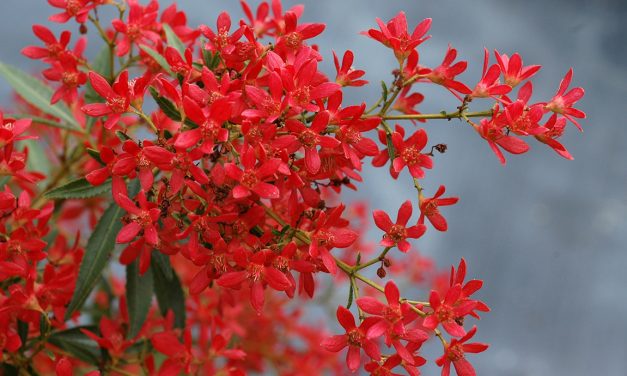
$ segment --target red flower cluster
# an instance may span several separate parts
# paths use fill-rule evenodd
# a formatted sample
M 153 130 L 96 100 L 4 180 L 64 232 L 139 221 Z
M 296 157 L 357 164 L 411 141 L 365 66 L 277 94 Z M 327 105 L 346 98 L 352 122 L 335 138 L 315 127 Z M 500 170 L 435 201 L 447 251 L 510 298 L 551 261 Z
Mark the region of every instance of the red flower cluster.
M 571 69 L 550 101 L 533 103 L 531 78 L 540 66 L 523 66 L 520 56 L 495 53 L 497 63 L 490 65 L 487 49 L 482 76 L 472 90 L 459 79 L 468 66 L 451 46 L 438 67 L 420 65 L 418 48 L 429 38 L 430 18 L 417 23 L 411 32 L 403 12 L 364 34 L 390 48 L 399 64 L 374 106 L 344 104 L 343 88 L 366 86 L 365 72 L 352 66 L 359 58 L 352 50 L 333 56 L 336 70 L 332 79 L 320 70 L 323 50 L 308 44 L 325 30 L 325 24 L 301 22 L 302 5 L 284 11 L 279 0 L 261 3 L 255 11 L 244 1 L 240 2 L 247 19 L 235 22 L 223 11 L 213 26 L 189 27 L 185 13 L 173 5 L 161 11 L 158 1 L 48 0 L 60 12 L 50 18 L 56 22 L 78 21 L 83 34 L 92 32 L 104 42 L 102 52 L 92 61 L 83 56 L 87 38 L 82 37 L 71 50 L 69 30 L 56 36 L 43 25 L 32 29 L 43 45 L 24 48 L 23 54 L 50 65 L 42 74 L 47 83 L 34 78 L 16 84 L 19 114 L 0 118 L 0 349 L 3 355 L 2 372 L 73 374 L 220 374 L 236 376 L 273 369 L 282 375 L 341 374 L 361 368 L 373 375 L 418 374 L 427 360 L 418 353 L 433 333 L 442 343 L 443 355 L 435 361 L 448 376 L 452 364 L 459 376 L 476 374 L 465 354 L 483 352 L 488 345 L 467 343 L 477 330 L 465 321 L 490 309 L 472 296 L 483 286 L 480 280 L 465 281 L 465 260 L 452 270 L 449 283 L 438 284 L 431 261 L 410 249 L 426 231 L 425 218 L 439 232 L 449 228 L 439 208 L 457 203 L 458 197 L 444 197 L 443 185 L 428 199 L 422 186 L 446 145 L 430 145 L 427 131 L 412 124 L 430 119 L 462 119 L 471 125 L 505 163 L 501 149 L 520 155 L 530 148 L 520 137 L 532 136 L 568 159 L 572 157 L 558 141 L 568 121 L 586 117 L 574 105 L 584 95 L 581 88 L 568 89 L 573 78 Z M 371 156 L 374 167 L 388 166 L 392 178 L 408 177 L 418 191 L 417 200 L 402 203 L 395 222 L 381 209 L 371 213 L 377 227 L 384 232 L 378 253 L 365 236 L 370 213 L 363 204 L 345 205 L 340 193 L 360 186 L 362 166 Z M 343 280 L 351 285 L 347 307 L 337 307 L 337 320 L 346 333 L 331 337 L 314 322 L 306 308 L 288 302 L 333 292 Z M 461 101 L 457 111 L 424 115 L 416 109 L 425 96 L 415 89 L 422 82 L 442 86 Z M 377 264 L 379 279 L 390 276 L 432 289 L 428 302 L 404 295 L 392 279 L 381 285 L 368 277 L 366 269 Z M 113 7 L 119 16 L 108 24 L 101 23 L 99 9 Z M 469 111 L 469 104 L 489 100 L 488 111 Z M 125 279 L 119 267 L 105 273 L 117 258 L 126 269 Z M 391 125 L 392 120 L 411 120 L 409 126 Z M 346 364 L 334 354 L 347 348 Z M 421 214 L 410 223 L 415 207 Z M 358 319 L 350 310 L 354 300 Z

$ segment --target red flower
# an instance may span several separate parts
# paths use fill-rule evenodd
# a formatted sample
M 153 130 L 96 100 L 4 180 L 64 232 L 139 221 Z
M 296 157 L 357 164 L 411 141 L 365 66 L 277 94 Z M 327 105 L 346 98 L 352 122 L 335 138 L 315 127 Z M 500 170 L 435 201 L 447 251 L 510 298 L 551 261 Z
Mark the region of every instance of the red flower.
M 424 319 L 423 327 L 433 330 L 440 324 L 450 335 L 460 337 L 465 335 L 466 333 L 462 325 L 458 321 L 465 316 L 471 313 L 476 306 L 476 302 L 468 299 L 464 299 L 462 295 L 462 286 L 459 284 L 455 284 L 448 289 L 443 300 L 440 295 L 436 290 L 432 290 L 429 298 L 430 306 L 433 311 L 433 313 Z
M 11 317 L 10 315 L 2 314 L 0 317 L 0 351 L 4 352 L 13 353 L 17 352 L 22 345 L 22 342 L 18 333 L 13 330 L 12 325 L 10 325 Z
M 233 197 L 238 199 L 250 196 L 252 192 L 263 198 L 275 199 L 279 198 L 280 192 L 277 186 L 264 181 L 276 173 L 282 163 L 280 159 L 274 158 L 267 160 L 257 167 L 255 166 L 256 160 L 254 149 L 248 148 L 242 153 L 241 161 L 244 171 L 232 163 L 225 164 L 225 172 L 231 178 L 240 183 L 233 188 Z
M 304 160 L 307 171 L 311 174 L 316 174 L 320 170 L 321 160 L 318 149 L 318 145 L 329 148 L 334 148 L 341 143 L 333 137 L 320 135 L 325 131 L 329 121 L 329 114 L 325 110 L 317 114 L 312 122 L 310 127 L 306 127 L 302 122 L 295 120 L 290 120 L 286 123 L 288 130 L 293 134 L 277 138 L 274 147 L 287 148 L 289 153 L 293 153 L 302 147 L 304 150 L 305 156 Z
M 63 357 L 56 362 L 55 369 L 56 376 L 74 376 L 74 368 L 71 361 L 67 358 Z M 101 376 L 100 371 L 96 370 L 85 373 L 85 376 Z
M 318 105 L 311 103 L 314 101 L 329 97 L 341 89 L 340 85 L 334 82 L 324 82 L 319 80 L 317 76 L 318 70 L 316 59 L 309 59 L 296 71 L 293 69 L 284 69 L 281 73 L 283 87 L 288 93 L 288 104 L 293 107 L 293 110 L 298 112 L 305 110 L 313 112 L 317 112 L 320 110 Z M 268 59 L 272 58 L 281 60 L 280 57 L 272 52 L 268 52 Z
M 288 101 L 287 97 L 283 98 L 283 89 L 281 79 L 277 72 L 270 72 L 268 76 L 268 91 L 262 89 L 253 85 L 247 85 L 245 91 L 247 96 L 253 103 L 255 108 L 250 108 L 243 111 L 241 115 L 251 118 L 257 118 L 264 119 L 268 122 L 273 122 L 280 117 L 287 107 Z
M 479 290 L 483 285 L 483 281 L 475 279 L 469 281 L 464 284 L 464 280 L 466 276 L 466 262 L 464 258 L 462 258 L 458 266 L 457 271 L 452 266 L 449 283 L 449 288 L 457 284 L 462 285 L 461 300 L 469 300 L 470 296 Z M 474 310 L 485 312 L 489 312 L 490 308 L 482 301 L 475 301 L 475 307 L 470 314 L 478 319 L 479 317 Z
M 116 56 L 123 56 L 128 54 L 131 48 L 134 43 L 139 44 L 156 44 L 160 43 L 161 37 L 157 33 L 152 30 L 155 26 L 158 15 L 158 11 L 159 5 L 157 1 L 153 0 L 146 6 L 143 6 L 135 0 L 129 1 L 129 8 L 128 19 L 125 24 L 123 20 L 117 19 L 111 21 L 113 27 L 116 31 L 121 36 L 121 40 L 116 41 Z
M 513 154 L 521 154 L 526 152 L 529 150 L 529 146 L 522 140 L 513 136 L 510 136 L 505 134 L 503 125 L 496 124 L 495 119 L 499 112 L 497 107 L 491 119 L 482 118 L 479 125 L 472 123 L 473 127 L 479 134 L 483 138 L 487 141 L 490 147 L 501 163 L 501 164 L 505 165 L 506 161 L 504 156 L 499 147 Z
M 336 79 L 336 83 L 337 83 L 344 87 L 349 86 L 359 87 L 360 86 L 366 85 L 369 81 L 358 79 L 365 75 L 365 71 L 361 70 L 354 69 L 352 65 L 353 64 L 354 56 L 353 52 L 351 50 L 347 50 L 344 54 L 341 67 L 337 55 L 333 51 L 334 63 L 337 74 Z
M 424 95 L 416 92 L 408 95 L 408 94 L 412 86 L 406 86 L 401 90 L 400 94 L 395 101 L 392 109 L 407 114 L 419 114 L 421 113 L 414 108 L 419 104 L 422 103 L 424 99 Z M 420 119 L 419 122 L 425 122 L 425 119 Z M 416 120 L 412 119 L 412 123 L 416 124 Z
M 446 206 L 455 204 L 459 199 L 456 197 L 438 198 L 443 195 L 445 191 L 445 187 L 442 184 L 438 189 L 435 195 L 431 198 L 424 198 L 422 194 L 419 195 L 421 215 L 418 222 L 423 225 L 425 216 L 430 221 L 434 228 L 440 231 L 447 231 L 447 223 L 444 217 L 439 213 L 439 206 Z
M 370 29 L 364 34 L 380 42 L 386 46 L 393 49 L 397 59 L 402 62 L 407 58 L 412 50 L 431 37 L 426 35 L 433 21 L 429 18 L 423 20 L 415 27 L 411 35 L 408 32 L 407 20 L 404 12 L 401 11 L 386 24 L 378 18 L 376 20 L 380 30 Z
M 45 78 L 51 81 L 58 81 L 62 84 L 54 93 L 51 99 L 51 104 L 55 104 L 62 99 L 69 103 L 75 102 L 78 96 L 78 87 L 84 85 L 87 80 L 87 75 L 78 69 L 77 63 L 73 57 L 64 56 L 53 63 L 51 68 L 44 71 L 43 74 Z
M 171 331 L 163 332 L 154 334 L 151 339 L 152 346 L 159 352 L 165 354 L 168 358 L 164 361 L 159 370 L 159 375 L 177 375 L 183 372 L 187 374 L 192 374 L 192 364 L 195 359 L 192 349 L 193 342 L 190 330 L 186 329 L 183 334 L 184 343 L 181 343 L 177 336 Z
M 392 142 L 396 151 L 397 156 L 393 161 L 393 165 L 394 171 L 398 173 L 406 166 L 407 166 L 411 175 L 415 178 L 420 179 L 424 178 L 424 172 L 422 168 L 431 169 L 433 165 L 431 157 L 425 154 L 421 154 L 421 150 L 426 146 L 428 140 L 427 133 L 422 129 L 420 129 L 407 139 L 408 140 L 403 141 L 401 133 L 395 132 L 392 135 Z
M 377 361 L 379 360 L 381 356 L 379 348 L 375 342 L 367 338 L 366 333 L 368 329 L 373 323 L 372 319 L 368 318 L 363 321 L 359 327 L 356 326 L 354 317 L 350 311 L 342 306 L 338 306 L 336 314 L 338 321 L 345 330 L 346 334 L 333 336 L 324 340 L 321 344 L 322 347 L 331 352 L 338 352 L 347 346 L 349 347 L 346 359 L 347 366 L 352 371 L 356 371 L 359 367 L 361 362 L 360 353 L 362 348 L 369 357 Z
M 5 119 L 2 111 L 0 111 L 0 148 L 5 148 L 6 152 L 11 153 L 13 149 L 14 142 L 22 140 L 38 138 L 35 136 L 21 136 L 32 124 L 32 119 L 18 119 L 16 120 L 8 118 Z
M 242 250 L 236 254 L 235 259 L 239 267 L 245 269 L 225 273 L 217 280 L 217 284 L 223 287 L 237 289 L 247 280 L 250 284 L 250 300 L 253 307 L 259 314 L 263 307 L 265 299 L 264 294 L 264 284 L 268 285 L 272 288 L 278 291 L 286 291 L 292 288 L 292 283 L 285 274 L 273 266 L 269 264 L 270 258 L 267 256 L 273 254 L 269 250 L 257 252 L 253 254 L 249 251 L 245 252 Z
M 534 136 L 537 140 L 547 145 L 557 152 L 558 154 L 567 159 L 572 160 L 573 158 L 571 154 L 568 151 L 557 139 L 563 135 L 566 125 L 566 118 L 560 117 L 558 118 L 557 114 L 553 114 L 547 121 L 543 126 L 547 131 L 541 134 Z
M 505 83 L 513 88 L 523 81 L 533 76 L 541 69 L 540 65 L 523 66 L 523 62 L 522 59 L 518 53 L 514 53 L 510 58 L 505 54 L 500 54 L 496 49 L 494 53 L 498 64 L 505 79 Z
M 484 61 L 482 77 L 478 84 L 470 95 L 476 98 L 482 98 L 491 97 L 495 99 L 495 96 L 500 95 L 504 95 L 510 92 L 513 88 L 508 85 L 501 84 L 499 80 L 501 72 L 501 68 L 497 63 L 488 68 L 489 62 L 489 53 L 487 49 L 484 49 Z
M 159 236 L 155 224 L 158 220 L 160 216 L 160 210 L 155 203 L 149 203 L 143 190 L 138 193 L 137 199 L 139 207 L 124 193 L 118 193 L 116 200 L 118 204 L 130 214 L 129 222 L 121 229 L 116 238 L 116 243 L 127 243 L 131 241 L 143 230 L 143 237 L 150 245 L 157 245 L 159 242 Z
M 215 142 L 227 142 L 229 133 L 228 130 L 222 127 L 223 123 L 228 120 L 231 114 L 231 104 L 225 99 L 220 99 L 213 102 L 209 108 L 208 114 L 193 100 L 188 97 L 184 97 L 183 102 L 184 109 L 187 116 L 199 126 L 190 130 L 181 131 L 175 141 L 174 146 L 178 149 L 186 149 L 196 145 L 198 142 L 202 142 L 198 149 L 206 154 L 212 154 Z
M 98 343 L 99 347 L 106 350 L 113 359 L 118 359 L 124 356 L 124 354 L 129 347 L 133 345 L 134 341 L 125 339 L 125 334 L 123 325 L 107 317 L 103 316 L 100 320 L 100 324 L 99 326 L 101 337 L 88 330 L 81 328 L 81 332 Z
M 469 94 L 472 92 L 467 86 L 460 82 L 455 80 L 455 77 L 465 71 L 467 67 L 467 61 L 461 61 L 454 64 L 453 63 L 457 56 L 457 50 L 449 46 L 446 54 L 441 64 L 426 75 L 426 78 L 437 84 L 444 86 L 452 93 L 459 98 L 459 95 L 452 90 L 454 90 L 463 94 Z
M 311 237 L 311 243 L 309 249 L 309 254 L 315 258 L 321 258 L 324 265 L 331 274 L 337 274 L 337 266 L 334 258 L 330 253 L 331 248 L 346 248 L 353 244 L 357 238 L 357 233 L 347 228 L 348 222 L 340 217 L 345 209 L 344 204 L 337 207 L 326 212 L 321 212 L 316 222 L 316 228 Z
M 105 128 L 110 129 L 120 120 L 121 115 L 129 111 L 131 99 L 131 92 L 129 88 L 128 75 L 128 71 L 124 70 L 111 87 L 105 78 L 94 72 L 89 72 L 89 79 L 92 86 L 97 93 L 106 100 L 106 103 L 96 103 L 88 104 L 82 107 L 82 111 L 88 115 L 94 117 L 99 117 L 108 115 L 108 119 L 104 124 Z
M 392 345 L 401 358 L 409 364 L 413 364 L 414 360 L 414 355 L 399 341 L 402 339 L 412 343 L 420 344 L 424 342 L 429 338 L 428 334 L 419 329 L 406 330 L 406 325 L 418 317 L 411 309 L 408 303 L 400 303 L 400 293 L 398 288 L 393 281 L 389 281 L 385 286 L 385 296 L 388 304 L 386 305 L 372 297 L 364 297 L 357 299 L 356 303 L 363 311 L 376 317 L 366 334 L 369 339 L 375 339 L 384 334 L 386 335 L 386 343 L 388 346 Z
M 450 366 L 452 362 L 458 376 L 475 376 L 476 372 L 470 363 L 465 359 L 465 353 L 479 353 L 484 351 L 489 347 L 487 344 L 479 343 L 465 343 L 475 335 L 477 329 L 474 326 L 465 336 L 458 340 L 454 338 L 451 341 L 445 348 L 445 352 L 441 357 L 436 360 L 436 364 L 442 368 L 442 376 L 450 376 Z
M 224 54 L 231 54 L 235 49 L 235 44 L 241 37 L 244 33 L 245 29 L 245 25 L 241 25 L 233 34 L 229 35 L 231 27 L 231 20 L 230 15 L 226 12 L 221 12 L 217 18 L 216 27 L 217 33 L 212 30 L 206 25 L 201 25 L 200 29 L 202 33 L 209 41 L 205 47 L 207 49 L 218 51 Z
M 283 31 L 283 35 L 277 41 L 276 49 L 280 55 L 284 53 L 282 52 L 295 53 L 300 49 L 304 41 L 315 37 L 322 33 L 325 29 L 325 25 L 320 23 L 313 23 L 297 25 L 298 15 L 295 13 L 289 11 L 285 13 L 284 20 L 285 27 Z
M 540 126 L 539 123 L 543 116 L 542 105 L 537 105 L 528 106 L 527 104 L 532 94 L 532 86 L 531 82 L 527 82 L 519 89 L 518 96 L 518 100 L 505 106 L 504 110 L 495 117 L 494 121 L 496 125 L 507 129 L 516 134 L 525 136 L 530 135 L 537 135 L 545 132 L 546 128 Z
M 71 37 L 71 33 L 68 31 L 63 31 L 58 40 L 49 29 L 41 25 L 33 25 L 32 29 L 34 34 L 45 44 L 45 47 L 31 46 L 25 47 L 21 52 L 26 56 L 32 59 L 56 60 L 67 53 L 66 49 Z
M 408 221 L 412 213 L 412 206 L 411 201 L 408 200 L 403 203 L 399 209 L 397 216 L 397 220 L 395 224 L 393 224 L 388 214 L 380 210 L 374 210 L 373 215 L 377 227 L 386 232 L 380 244 L 386 247 L 391 247 L 395 245 L 403 252 L 409 251 L 410 245 L 406 238 L 418 238 L 422 236 L 426 230 L 426 226 L 423 224 L 419 224 L 410 227 L 406 227 Z
M 63 9 L 63 12 L 50 16 L 49 20 L 54 22 L 63 23 L 74 17 L 78 23 L 85 23 L 87 20 L 89 12 L 95 7 L 91 0 L 48 0 L 49 4 L 54 7 Z
M 561 82 L 557 92 L 550 102 L 545 105 L 545 109 L 564 116 L 575 125 L 582 132 L 582 128 L 575 118 L 586 118 L 586 114 L 581 110 L 571 107 L 584 96 L 584 89 L 580 87 L 574 88 L 567 92 L 566 91 L 571 82 L 573 73 L 572 67 L 567 73 Z

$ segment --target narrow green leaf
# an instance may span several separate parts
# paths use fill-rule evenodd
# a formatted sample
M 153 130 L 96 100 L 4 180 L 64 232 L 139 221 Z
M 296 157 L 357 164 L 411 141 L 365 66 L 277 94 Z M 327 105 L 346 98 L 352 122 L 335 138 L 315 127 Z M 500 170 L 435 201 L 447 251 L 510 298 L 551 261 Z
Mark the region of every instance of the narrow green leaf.
M 167 279 L 168 280 L 172 280 L 175 274 L 170 262 L 169 256 L 166 255 L 158 251 L 153 251 L 151 259 L 151 265 L 156 266 Z
M 104 45 L 101 49 L 98 54 L 95 58 L 92 65 L 93 71 L 108 79 L 111 69 L 111 49 L 108 45 Z M 88 79 L 86 87 L 85 97 L 86 103 L 104 102 L 104 99 L 97 93 L 96 93 Z
M 350 280 L 349 291 L 348 300 L 346 308 L 349 309 L 351 308 L 353 302 L 354 296 L 354 280 L 352 279 Z
M 37 140 L 29 139 L 20 142 L 28 148 L 28 153 L 27 168 L 31 171 L 37 171 L 46 175 L 47 177 L 36 184 L 41 187 L 45 187 L 46 184 L 53 169 L 50 157 L 45 153 L 44 146 L 46 146 Z
M 52 199 L 83 199 L 98 196 L 108 192 L 111 190 L 111 181 L 109 180 L 102 184 L 97 186 L 92 186 L 85 178 L 81 178 L 68 183 L 53 189 L 45 193 L 45 197 Z
M 1 370 L 0 374 L 4 375 L 5 376 L 19 376 L 20 372 L 17 367 L 14 366 L 7 363 L 0 363 L 0 370 Z
M 174 326 L 180 328 L 184 328 L 186 319 L 185 302 L 185 296 L 179 278 L 171 267 L 168 257 L 155 250 L 152 255 L 151 266 L 153 272 L 155 293 L 161 314 L 165 316 L 169 310 L 172 310 L 174 317 Z M 172 274 L 169 278 L 163 269 L 169 270 Z M 167 266 L 164 268 L 163 262 L 167 262 Z M 158 254 L 164 257 L 154 257 Z
M 87 152 L 91 157 L 97 161 L 102 165 L 106 165 L 102 160 L 100 154 L 100 152 L 94 149 L 88 148 L 87 147 Z
M 120 219 L 124 212 L 116 203 L 112 203 L 104 213 L 90 237 L 81 263 L 74 293 L 71 301 L 67 309 L 65 319 L 69 319 L 76 310 L 80 309 L 97 283 L 110 257 L 115 245 L 115 241 L 117 234 L 122 226 Z M 133 196 L 139 191 L 139 182 L 136 180 L 130 184 L 129 195 Z
M 111 75 L 112 68 L 111 49 L 108 45 L 104 45 L 99 52 L 92 64 L 94 71 L 106 78 Z M 104 102 L 105 100 L 96 93 L 89 81 L 88 81 L 85 94 L 85 100 L 86 104 Z M 87 116 L 86 125 L 87 132 L 90 132 L 98 118 Z
M 185 50 L 185 45 L 179 38 L 169 25 L 164 23 L 162 26 L 165 32 L 168 45 L 176 49 L 181 55 L 182 56 L 184 56 Z
M 4 76 L 7 81 L 18 94 L 31 104 L 48 114 L 63 120 L 71 127 L 75 130 L 83 131 L 67 106 L 61 103 L 58 103 L 54 105 L 50 104 L 53 92 L 52 88 L 46 85 L 41 81 L 27 73 L 19 69 L 6 64 L 0 63 L 0 75 Z
M 128 140 L 133 140 L 132 138 L 125 133 L 119 130 L 115 132 L 116 135 L 121 142 L 124 142 Z
M 76 327 L 58 332 L 54 333 L 48 338 L 48 342 L 56 346 L 78 358 L 88 363 L 96 365 L 100 364 L 101 352 L 97 343 L 83 333 L 80 329 L 85 329 L 97 333 L 97 328 L 93 326 L 84 326 L 82 327 Z
M 141 49 L 153 58 L 170 76 L 174 76 L 173 72 L 171 70 L 170 66 L 166 60 L 160 53 L 153 49 L 145 45 L 140 45 L 139 48 Z
M 182 119 L 181 115 L 178 109 L 171 101 L 166 98 L 159 95 L 158 91 L 155 88 L 151 87 L 149 89 L 151 95 L 159 107 L 164 113 L 167 117 L 175 121 L 181 121 Z
M 153 292 L 153 271 L 150 267 L 142 276 L 139 272 L 139 262 L 136 260 L 126 266 L 126 294 L 129 319 L 129 326 L 127 334 L 128 339 L 134 338 L 140 331 L 147 317 L 151 305 Z
M 385 82 L 383 81 L 381 81 L 382 91 L 382 97 L 384 102 L 386 102 L 388 98 L 388 92 L 389 94 L 388 88 Z
M 21 347 L 23 348 L 26 344 L 26 343 L 28 336 L 29 326 L 28 322 L 23 322 L 25 321 L 18 320 L 17 323 L 17 329 L 18 335 L 20 338 L 22 344 Z
M 58 128 L 71 130 L 75 131 L 79 130 L 74 127 L 74 126 L 61 122 L 41 117 L 34 116 L 27 114 L 5 114 L 5 118 L 22 119 L 31 119 L 33 123 L 36 123 L 50 126 Z

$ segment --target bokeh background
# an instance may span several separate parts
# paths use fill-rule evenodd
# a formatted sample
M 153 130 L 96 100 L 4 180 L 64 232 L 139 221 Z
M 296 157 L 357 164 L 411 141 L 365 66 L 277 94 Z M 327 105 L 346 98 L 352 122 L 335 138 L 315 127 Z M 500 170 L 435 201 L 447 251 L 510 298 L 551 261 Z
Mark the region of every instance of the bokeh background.
M 440 265 L 456 264 L 461 256 L 467 257 L 472 277 L 484 278 L 485 286 L 481 296 L 493 309 L 480 323 L 479 340 L 491 343 L 491 350 L 472 359 L 479 375 L 543 376 L 627 375 L 627 125 L 624 120 L 627 97 L 627 22 L 627 3 L 623 0 L 486 0 L 482 1 L 420 0 L 303 0 L 298 2 L 284 1 L 285 5 L 306 4 L 304 21 L 327 22 L 326 32 L 316 40 L 328 58 L 331 51 L 355 50 L 355 66 L 367 70 L 367 79 L 374 83 L 370 89 L 349 91 L 347 103 L 376 100 L 379 80 L 389 80 L 389 69 L 395 64 L 390 52 L 357 33 L 372 27 L 376 16 L 386 20 L 404 9 L 411 27 L 425 17 L 433 17 L 432 39 L 421 47 L 421 62 L 435 67 L 441 60 L 450 42 L 471 65 L 464 77 L 471 85 L 480 75 L 483 47 L 507 53 L 520 52 L 526 64 L 543 64 L 543 68 L 535 80 L 534 101 L 549 100 L 569 67 L 575 67 L 574 85 L 586 88 L 586 95 L 578 107 L 587 112 L 583 134 L 571 127 L 562 140 L 576 160 L 567 162 L 542 144 L 533 143 L 531 152 L 523 156 L 508 156 L 507 168 L 502 167 L 487 146 L 469 127 L 457 122 L 435 121 L 426 125 L 432 143 L 444 142 L 450 147 L 446 154 L 435 157 L 436 168 L 428 173 L 424 185 L 429 193 L 445 183 L 450 194 L 462 197 L 459 204 L 446 210 L 450 226 L 447 234 L 430 231 L 417 245 L 420 251 L 435 258 Z M 35 72 L 37 64 L 19 55 L 20 48 L 37 42 L 30 30 L 31 23 L 47 23 L 46 17 L 55 12 L 42 0 L 2 0 L 0 6 L 0 60 Z M 407 176 L 393 182 L 384 170 L 366 169 L 363 189 L 351 198 L 367 198 L 378 207 L 394 214 L 402 201 L 416 196 Z M 179 0 L 180 7 L 188 11 L 191 24 L 214 24 L 218 12 L 228 9 L 237 19 L 241 14 L 237 0 Z M 444 91 L 427 88 L 422 113 L 454 109 L 455 103 Z M 10 106 L 10 87 L 0 81 L 0 107 Z M 323 65 L 328 72 L 333 72 L 330 59 Z M 436 369 L 426 368 L 426 375 L 437 374 Z M 171 0 L 160 0 L 161 5 L 169 5 Z

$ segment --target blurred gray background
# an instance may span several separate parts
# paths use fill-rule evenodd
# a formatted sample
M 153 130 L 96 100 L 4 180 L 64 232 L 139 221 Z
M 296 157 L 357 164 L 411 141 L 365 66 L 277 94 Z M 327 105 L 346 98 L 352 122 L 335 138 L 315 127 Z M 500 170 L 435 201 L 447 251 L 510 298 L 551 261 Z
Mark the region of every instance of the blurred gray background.
M 380 79 L 389 80 L 389 70 L 395 64 L 390 51 L 357 33 L 375 25 L 375 16 L 387 20 L 404 9 L 411 27 L 424 18 L 433 17 L 432 39 L 421 47 L 421 63 L 434 66 L 440 63 L 448 43 L 459 49 L 461 57 L 469 61 L 470 69 L 463 77 L 471 86 L 480 76 L 483 46 L 506 53 L 520 52 L 526 64 L 544 65 L 534 82 L 534 101 L 550 100 L 567 68 L 574 66 L 574 85 L 586 88 L 586 96 L 577 107 L 587 112 L 583 135 L 570 126 L 562 141 L 576 159 L 568 162 L 543 145 L 532 141 L 532 150 L 524 156 L 508 156 L 508 167 L 501 166 L 486 144 L 469 127 L 457 122 L 433 121 L 425 126 L 430 136 L 430 144 L 447 143 L 450 151 L 435 158 L 435 169 L 428 172 L 424 184 L 429 194 L 445 183 L 448 194 L 462 197 L 459 204 L 444 211 L 450 223 L 448 234 L 431 231 L 416 244 L 420 251 L 435 258 L 442 267 L 457 262 L 462 255 L 468 260 L 471 276 L 485 279 L 481 296 L 494 310 L 482 318 L 477 339 L 492 344 L 489 352 L 470 358 L 480 375 L 542 376 L 627 375 L 627 165 L 627 126 L 623 118 L 627 95 L 627 22 L 627 2 L 619 0 L 584 1 L 496 0 L 479 1 L 421 0 L 366 1 L 362 0 L 305 0 L 297 2 L 285 1 L 286 7 L 300 2 L 306 5 L 304 20 L 328 23 L 326 32 L 315 40 L 328 60 L 331 49 L 341 52 L 350 48 L 356 52 L 355 66 L 367 70 L 367 79 L 374 83 L 370 89 L 350 90 L 346 104 L 377 99 Z M 0 20 L 0 60 L 33 70 L 39 66 L 18 54 L 22 46 L 37 43 L 29 28 L 32 23 L 47 24 L 46 17 L 55 12 L 42 0 L 2 0 Z M 407 175 L 394 182 L 384 170 L 366 169 L 364 188 L 353 198 L 369 198 L 376 207 L 395 213 L 401 202 L 416 195 Z M 217 13 L 226 9 L 237 19 L 241 14 L 237 1 L 180 0 L 179 5 L 189 12 L 191 26 L 203 23 L 214 25 Z M 423 113 L 454 109 L 455 102 L 438 88 L 424 87 L 428 100 L 419 108 Z M 10 100 L 10 88 L 0 81 L 0 106 L 6 107 Z M 439 373 L 432 368 L 426 368 L 426 376 Z M 331 59 L 323 67 L 333 73 Z M 482 108 L 481 103 L 473 103 L 475 109 Z M 162 7 L 172 2 L 162 0 Z

